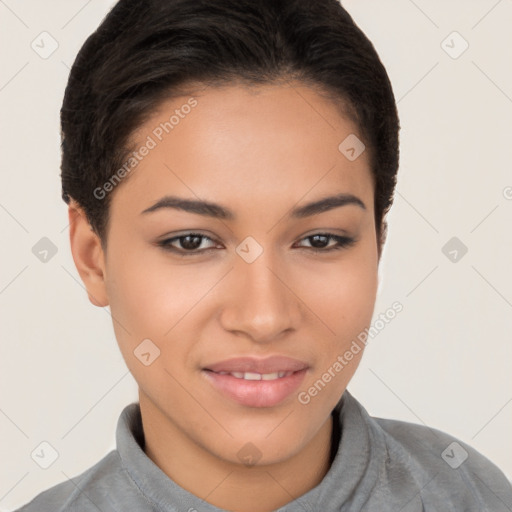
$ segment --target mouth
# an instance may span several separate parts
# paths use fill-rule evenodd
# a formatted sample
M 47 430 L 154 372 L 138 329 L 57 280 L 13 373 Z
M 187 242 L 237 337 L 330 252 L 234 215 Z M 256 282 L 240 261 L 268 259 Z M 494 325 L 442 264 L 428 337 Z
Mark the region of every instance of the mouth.
M 287 377 L 293 374 L 293 371 L 282 371 L 270 373 L 262 373 L 264 374 L 253 372 L 230 372 L 222 371 L 220 372 L 212 372 L 221 375 L 229 375 L 238 379 L 242 379 L 252 381 L 257 381 L 261 380 L 270 381 Z M 205 371 L 213 371 L 207 369 Z
M 202 373 L 213 388 L 217 392 L 224 398 L 243 406 L 257 408 L 268 408 L 277 406 L 286 400 L 302 383 L 309 368 L 304 368 L 296 371 L 280 371 L 267 373 L 249 372 L 233 372 L 221 371 L 217 372 L 209 369 L 204 369 Z
M 239 378 L 244 378 L 244 375 L 249 375 L 249 380 L 259 380 L 258 375 L 273 376 L 268 379 L 279 378 L 279 374 L 290 373 L 305 369 L 309 366 L 306 362 L 293 358 L 282 355 L 275 355 L 263 358 L 249 356 L 237 357 L 209 364 L 203 368 L 217 373 L 221 373 L 234 375 Z M 251 379 L 251 375 L 255 375 L 255 377 Z

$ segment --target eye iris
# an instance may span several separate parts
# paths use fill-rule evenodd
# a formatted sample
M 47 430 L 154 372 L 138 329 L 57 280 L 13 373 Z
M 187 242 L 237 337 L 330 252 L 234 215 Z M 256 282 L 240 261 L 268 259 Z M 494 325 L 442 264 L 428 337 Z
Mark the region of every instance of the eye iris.
M 310 237 L 310 242 L 313 247 L 318 248 L 322 248 L 326 246 L 329 238 L 328 236 L 318 234 Z M 318 242 L 320 238 L 320 243 L 318 246 L 317 242 Z
M 198 235 L 188 235 L 186 236 L 180 237 L 181 244 L 184 249 L 188 249 L 191 250 L 196 249 L 200 246 L 201 242 L 202 236 Z M 192 241 L 194 242 L 190 242 L 190 239 L 194 240 Z

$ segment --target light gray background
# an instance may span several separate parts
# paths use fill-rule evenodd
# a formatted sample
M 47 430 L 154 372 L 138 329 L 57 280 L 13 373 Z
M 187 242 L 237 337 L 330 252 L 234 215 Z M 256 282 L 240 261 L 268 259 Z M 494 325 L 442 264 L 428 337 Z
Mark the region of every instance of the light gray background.
M 392 79 L 401 118 L 401 164 L 395 203 L 389 216 L 390 230 L 380 270 L 381 281 L 375 317 L 398 299 L 405 309 L 368 344 L 363 362 L 348 388 L 373 415 L 425 424 L 445 431 L 465 441 L 491 459 L 512 479 L 512 347 L 511 340 L 512 314 L 512 170 L 512 68 L 512 0 L 350 0 L 343 3 L 375 45 Z M 125 405 L 137 399 L 135 382 L 127 370 L 116 343 L 108 308 L 100 309 L 90 305 L 70 254 L 67 208 L 60 196 L 59 110 L 69 70 L 79 48 L 115 2 L 103 0 L 73 1 L 0 0 L 2 63 L 0 71 L 1 149 L 0 223 L 2 228 L 0 279 L 1 346 L 0 395 L 0 508 L 5 511 L 21 505 L 43 490 L 87 469 L 113 448 L 117 417 Z M 30 456 L 42 441 L 48 441 L 60 455 L 48 469 L 41 469 Z M 30 47 L 44 30 L 50 33 L 60 46 L 45 60 Z M 47 236 L 59 251 L 44 264 L 32 252 L 33 245 Z M 469 248 L 466 254 L 453 263 L 441 250 L 454 235 Z M 456 59 L 451 57 L 464 47 L 452 32 L 458 31 L 470 47 Z

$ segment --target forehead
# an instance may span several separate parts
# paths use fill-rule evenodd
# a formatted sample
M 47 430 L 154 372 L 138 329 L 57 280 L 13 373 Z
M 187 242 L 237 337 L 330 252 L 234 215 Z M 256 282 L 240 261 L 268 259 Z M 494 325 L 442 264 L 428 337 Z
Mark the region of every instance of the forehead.
M 296 203 L 303 197 L 305 201 L 337 192 L 347 192 L 366 198 L 365 203 L 371 204 L 373 189 L 367 151 L 351 162 L 339 148 L 348 136 L 362 138 L 355 123 L 341 113 L 340 105 L 304 85 L 290 83 L 285 85 L 204 87 L 162 102 L 158 108 L 134 134 L 132 140 L 136 151 L 145 146 L 150 147 L 134 168 L 125 184 L 119 187 L 119 198 L 114 201 L 119 206 L 142 209 L 166 194 L 179 194 L 185 197 L 211 199 L 231 206 L 233 210 L 242 210 L 250 205 L 264 207 L 265 201 L 280 205 L 286 202 Z

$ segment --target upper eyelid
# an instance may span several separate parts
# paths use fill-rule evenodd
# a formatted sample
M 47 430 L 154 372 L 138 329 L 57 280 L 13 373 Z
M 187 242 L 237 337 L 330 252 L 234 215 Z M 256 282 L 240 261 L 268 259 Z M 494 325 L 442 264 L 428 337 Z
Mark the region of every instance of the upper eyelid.
M 171 237 L 166 237 L 161 240 L 161 242 L 166 242 L 175 241 L 188 236 L 198 236 L 216 243 L 219 243 L 216 239 L 211 236 L 206 234 L 193 231 L 189 231 L 191 232 L 187 232 L 177 235 L 175 235 Z

